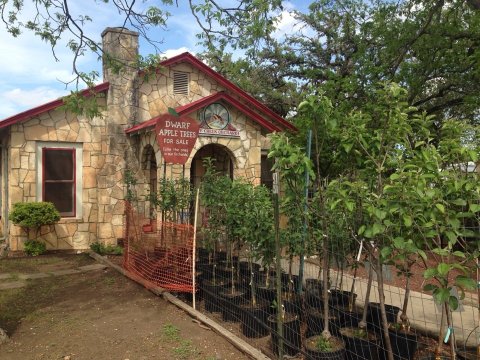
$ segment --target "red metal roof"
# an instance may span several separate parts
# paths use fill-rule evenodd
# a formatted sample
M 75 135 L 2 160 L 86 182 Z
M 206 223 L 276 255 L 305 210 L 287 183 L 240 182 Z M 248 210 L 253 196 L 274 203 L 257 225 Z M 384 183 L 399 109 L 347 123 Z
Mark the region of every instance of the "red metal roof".
M 264 128 L 271 132 L 274 131 L 281 131 L 281 128 L 267 121 L 249 108 L 225 92 L 219 92 L 200 99 L 194 102 L 176 108 L 175 111 L 180 115 L 186 115 L 217 101 L 222 100 L 233 106 L 243 113 L 250 117 L 254 121 Z M 149 129 L 150 127 L 154 127 L 160 115 L 142 123 L 125 130 L 125 133 L 130 134 L 143 130 Z
M 249 104 L 253 105 L 258 110 L 267 114 L 278 122 L 281 127 L 294 131 L 297 131 L 296 127 L 281 117 L 266 106 L 254 98 L 246 92 L 225 78 L 217 72 L 189 53 L 186 52 L 160 62 L 161 66 L 170 66 L 179 63 L 186 62 L 199 69 L 213 78 L 220 84 L 241 98 Z
M 269 131 L 281 131 L 282 129 L 297 130 L 295 126 L 284 119 L 240 88 L 209 67 L 190 53 L 186 52 L 163 61 L 160 64 L 165 67 L 184 62 L 188 63 L 210 76 L 229 91 L 234 94 L 245 102 L 245 104 L 224 93 L 220 92 L 206 97 L 187 105 L 178 108 L 180 114 L 185 111 L 192 112 L 214 101 L 222 99 L 228 102 L 235 107 L 246 114 Z M 57 108 L 63 105 L 63 99 L 61 98 L 20 113 L 0 121 L 0 129 L 22 121 L 27 120 L 35 116 Z M 83 90 L 81 93 L 86 96 L 90 96 L 92 91 L 97 92 L 102 92 L 107 91 L 110 83 L 106 82 L 89 89 Z M 155 118 L 126 130 L 128 134 L 150 126 L 150 122 L 154 122 Z M 254 107 L 256 110 L 269 116 L 277 123 L 274 124 L 267 121 L 249 108 Z
M 0 121 L 0 129 L 29 119 L 35 116 L 55 109 L 63 105 L 64 105 L 63 98 L 58 99 L 39 106 L 20 113 Z M 90 96 L 94 93 L 99 93 L 107 91 L 109 87 L 109 83 L 105 82 L 96 86 L 91 89 L 82 90 L 80 93 L 85 96 Z

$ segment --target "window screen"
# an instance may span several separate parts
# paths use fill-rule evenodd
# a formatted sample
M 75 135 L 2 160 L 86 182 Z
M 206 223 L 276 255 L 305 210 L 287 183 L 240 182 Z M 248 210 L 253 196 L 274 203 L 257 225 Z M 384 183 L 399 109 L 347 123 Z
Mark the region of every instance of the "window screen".
M 43 178 L 42 182 L 43 192 L 43 201 L 52 202 L 63 217 L 75 216 L 75 149 L 65 149 L 43 148 L 42 151 L 43 159 L 42 163 L 43 169 Z

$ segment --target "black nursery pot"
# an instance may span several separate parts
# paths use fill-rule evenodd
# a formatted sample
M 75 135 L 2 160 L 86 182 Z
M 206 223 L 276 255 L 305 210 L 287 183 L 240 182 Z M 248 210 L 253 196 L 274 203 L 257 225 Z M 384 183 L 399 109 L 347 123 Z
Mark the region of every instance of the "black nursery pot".
M 340 306 L 335 306 L 334 308 L 338 316 L 339 316 L 341 327 L 357 327 L 362 315 L 354 310 L 350 311 L 348 307 Z
M 200 263 L 208 263 L 210 253 L 207 249 L 203 248 L 198 248 L 198 252 L 197 261 Z
M 300 320 L 303 320 L 303 301 L 301 296 L 297 294 L 293 293 L 283 293 L 282 296 L 282 303 L 284 307 L 285 312 L 294 314 L 298 316 Z
M 245 304 L 245 291 L 237 290 L 232 293 L 230 289 L 226 289 L 219 294 L 223 299 L 223 305 L 221 309 L 222 316 L 222 320 L 228 322 L 237 322 L 241 320 L 240 307 L 241 305 Z
M 306 311 L 307 336 L 314 335 L 319 335 L 323 331 L 325 327 L 325 323 L 323 314 L 323 310 L 320 308 L 311 308 Z M 336 311 L 330 309 L 329 314 L 329 326 L 330 332 L 334 335 L 338 335 L 341 324 L 340 322 L 340 318 Z
M 349 305 L 350 298 L 352 293 L 349 291 L 335 289 L 331 289 L 330 292 L 329 303 L 332 305 L 336 305 L 346 307 Z M 355 301 L 358 295 L 354 293 L 353 296 L 353 304 L 355 304 Z
M 370 302 L 368 305 L 367 326 L 370 329 L 378 333 L 382 333 L 382 325 L 380 307 L 380 303 L 374 303 Z M 385 308 L 387 320 L 387 323 L 396 323 L 398 314 L 400 310 L 400 308 L 396 306 L 385 304 Z
M 383 360 L 380 358 L 379 351 L 378 340 L 376 336 L 371 336 L 367 339 L 361 338 L 353 335 L 356 328 L 346 327 L 342 327 L 339 332 L 346 344 L 346 356 L 347 360 Z
M 340 348 L 337 350 L 328 352 L 322 351 L 316 348 L 316 343 L 319 336 L 308 337 L 305 341 L 305 351 L 306 355 L 305 360 L 344 360 L 346 356 L 345 344 L 343 340 L 339 338 L 331 338 L 338 342 Z
M 477 351 L 477 349 L 475 348 L 470 348 L 472 349 L 467 348 L 457 349 L 457 358 L 461 360 L 478 360 Z
M 271 308 L 269 303 L 264 302 L 260 302 L 255 306 L 249 304 L 245 304 L 240 306 L 241 319 L 241 329 L 243 335 L 249 338 L 255 338 L 262 337 L 268 335 L 270 329 L 268 323 L 267 319 L 272 313 Z
M 272 284 L 271 282 L 269 287 L 263 286 L 257 286 L 256 290 L 258 299 L 263 301 L 268 302 L 269 306 L 272 303 L 276 296 L 276 287 L 275 289 L 273 282 Z
M 204 280 L 201 285 L 201 289 L 203 294 L 205 310 L 209 312 L 220 312 L 223 306 L 223 299 L 220 294 L 225 288 L 230 285 L 226 282 L 218 281 L 214 284 L 208 280 Z
M 289 291 L 291 290 L 296 293 L 298 289 L 299 283 L 299 279 L 298 275 L 292 275 L 290 280 L 289 274 L 283 273 L 281 274 L 282 290 L 285 291 Z
M 240 273 L 243 275 L 250 275 L 250 266 L 249 262 L 245 261 L 240 261 L 242 262 L 239 262 Z M 261 266 L 261 265 L 256 263 L 252 263 L 252 267 L 254 274 L 259 273 Z
M 417 348 L 418 341 L 418 337 L 416 333 L 412 331 L 406 332 L 399 330 L 389 329 L 389 336 L 392 347 L 393 355 L 395 360 L 412 360 L 414 355 Z
M 301 347 L 301 341 L 300 320 L 298 316 L 293 314 L 286 313 L 285 318 L 283 322 L 283 336 L 284 350 L 285 354 L 292 356 L 296 355 L 300 351 Z M 278 345 L 279 339 L 277 331 L 277 315 L 270 315 L 267 320 L 269 324 L 272 340 L 272 348 L 274 353 L 278 355 Z

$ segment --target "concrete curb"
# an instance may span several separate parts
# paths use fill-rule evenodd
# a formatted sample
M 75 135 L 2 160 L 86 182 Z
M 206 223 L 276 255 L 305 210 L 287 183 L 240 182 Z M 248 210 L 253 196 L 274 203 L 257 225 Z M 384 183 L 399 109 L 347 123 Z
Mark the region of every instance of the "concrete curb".
M 139 283 L 155 294 L 162 297 L 167 301 L 176 306 L 204 324 L 223 337 L 241 351 L 245 354 L 253 359 L 260 360 L 271 360 L 270 358 L 237 336 L 203 314 L 186 304 L 164 289 L 162 288 L 153 286 L 139 277 L 114 264 L 104 257 L 92 251 L 89 253 L 91 257 L 100 262 L 111 267 L 132 280 Z

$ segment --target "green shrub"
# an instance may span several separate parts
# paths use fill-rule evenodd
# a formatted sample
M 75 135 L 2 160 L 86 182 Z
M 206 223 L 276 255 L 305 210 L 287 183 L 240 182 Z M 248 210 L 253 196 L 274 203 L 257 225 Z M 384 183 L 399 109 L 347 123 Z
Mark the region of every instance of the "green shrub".
M 9 219 L 15 224 L 27 228 L 37 228 L 43 225 L 50 225 L 60 220 L 60 214 L 53 204 L 49 202 L 20 202 L 14 204 L 12 210 L 9 215 Z
M 95 243 L 90 244 L 90 249 L 95 252 L 101 255 L 122 255 L 123 253 L 123 248 L 119 246 L 109 245 L 105 246 L 104 244 L 97 242 L 93 242 Z
M 333 347 L 329 339 L 327 339 L 324 337 L 320 335 L 317 340 L 316 345 L 317 350 L 324 352 L 331 352 L 333 351 Z
M 33 240 L 26 240 L 24 244 L 24 249 L 25 253 L 29 256 L 36 256 L 44 254 L 46 251 L 46 247 L 45 243 L 39 241 Z

